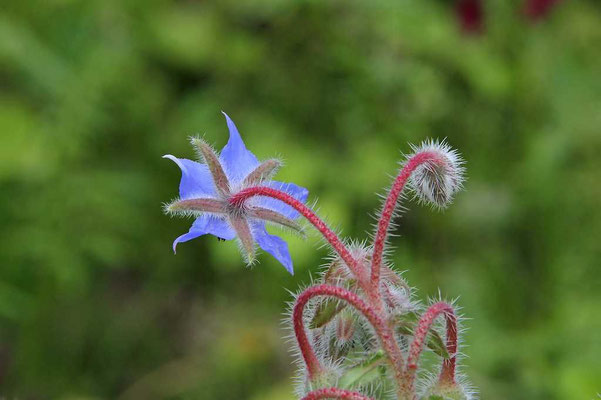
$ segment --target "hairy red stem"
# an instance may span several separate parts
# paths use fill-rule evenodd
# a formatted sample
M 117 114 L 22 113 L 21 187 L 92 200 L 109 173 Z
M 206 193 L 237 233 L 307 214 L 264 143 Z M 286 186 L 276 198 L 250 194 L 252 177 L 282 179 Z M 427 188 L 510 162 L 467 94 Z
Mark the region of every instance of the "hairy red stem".
M 453 307 L 447 303 L 443 302 L 439 302 L 429 307 L 420 319 L 414 333 L 414 338 L 410 348 L 406 366 L 404 384 L 406 385 L 405 389 L 409 392 L 413 392 L 413 384 L 417 367 L 417 363 L 422 351 L 429 331 L 435 319 L 443 313 L 446 321 L 446 342 L 449 359 L 443 360 L 443 364 L 439 380 L 449 383 L 455 383 L 455 370 L 457 346 L 457 319 Z
M 232 196 L 230 200 L 231 203 L 238 205 L 252 197 L 257 196 L 264 196 L 274 198 L 283 202 L 291 206 L 307 219 L 324 237 L 347 265 L 360 282 L 365 282 L 364 274 L 347 248 L 333 231 L 307 206 L 290 195 L 282 191 L 264 186 L 257 186 L 245 189 Z
M 301 400 L 304 400 L 335 399 L 356 400 L 374 400 L 371 398 L 363 395 L 357 392 L 353 392 L 336 388 L 323 388 L 311 392 Z
M 441 159 L 438 153 L 431 151 L 425 151 L 416 154 L 408 160 L 394 181 L 383 207 L 378 224 L 377 232 L 375 236 L 372 256 L 371 271 L 371 278 L 372 292 L 379 296 L 379 287 L 380 275 L 383 252 L 391 221 L 399 198 L 409 178 L 415 169 L 425 162 L 437 161 Z
M 397 344 L 392 330 L 386 321 L 381 318 L 372 307 L 365 302 L 356 294 L 344 288 L 325 284 L 309 287 L 297 298 L 293 313 L 293 323 L 295 334 L 299 344 L 300 349 L 308 369 L 310 378 L 320 371 L 321 367 L 307 336 L 304 325 L 303 318 L 303 311 L 305 306 L 312 297 L 319 296 L 330 296 L 338 298 L 345 301 L 362 313 L 374 328 L 381 342 L 382 347 L 388 356 L 396 378 L 400 384 L 403 372 L 403 361 L 400 350 Z
M 447 351 L 450 355 L 450 359 L 444 359 L 439 377 L 439 381 L 444 383 L 455 384 L 456 354 L 457 353 L 458 341 L 457 320 L 454 312 L 449 313 L 445 313 L 446 325 L 446 341 Z

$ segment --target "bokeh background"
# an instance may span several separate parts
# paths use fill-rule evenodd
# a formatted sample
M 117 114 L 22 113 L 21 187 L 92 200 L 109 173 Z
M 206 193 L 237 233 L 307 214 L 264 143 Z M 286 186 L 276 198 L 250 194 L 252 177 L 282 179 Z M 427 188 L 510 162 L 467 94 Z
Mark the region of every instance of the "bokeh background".
M 311 281 L 327 252 L 315 234 L 305 241 L 288 235 L 297 273 L 292 277 L 266 253 L 252 269 L 246 268 L 234 244 L 207 237 L 180 245 L 177 256 L 171 250 L 172 240 L 187 230 L 191 221 L 163 216 L 161 204 L 176 197 L 180 171 L 163 154 L 194 157 L 186 136 L 200 132 L 219 149 L 228 141 L 222 109 L 235 120 L 249 148 L 261 158 L 282 156 L 287 164 L 277 177 L 308 187 L 323 216 L 350 237 L 366 238 L 382 193 L 409 143 L 445 136 L 466 158 L 469 180 L 451 208 L 442 214 L 411 203 L 396 232 L 394 262 L 423 299 L 439 294 L 458 301 L 467 317 L 465 371 L 485 399 L 594 399 L 601 388 L 601 4 L 597 0 L 559 2 L 542 16 L 525 13 L 523 1 L 490 0 L 479 13 L 458 15 L 457 3 L 442 0 L 346 1 L 225 0 L 221 1 L 111 0 L 7 0 L 0 8 L 0 397 L 10 399 L 220 399 L 291 400 L 293 371 L 280 324 L 290 292 Z

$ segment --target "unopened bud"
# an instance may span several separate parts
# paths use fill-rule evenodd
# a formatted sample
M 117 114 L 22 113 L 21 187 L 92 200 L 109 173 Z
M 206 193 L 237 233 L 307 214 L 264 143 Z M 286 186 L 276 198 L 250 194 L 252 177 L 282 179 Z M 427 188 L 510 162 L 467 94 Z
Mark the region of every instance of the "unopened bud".
M 451 203 L 456 192 L 461 189 L 464 178 L 464 170 L 463 166 L 464 162 L 457 151 L 453 149 L 445 142 L 431 141 L 427 141 L 418 146 L 411 146 L 414 152 L 412 157 L 421 153 L 429 153 L 433 155 L 433 159 L 423 163 L 416 168 L 411 177 L 411 183 L 414 191 L 418 199 L 423 202 L 429 203 L 439 208 L 445 208 Z
M 355 318 L 351 314 L 347 313 L 343 313 L 337 318 L 336 331 L 336 336 L 337 340 L 340 345 L 344 345 L 348 343 L 353 337 L 355 330 Z

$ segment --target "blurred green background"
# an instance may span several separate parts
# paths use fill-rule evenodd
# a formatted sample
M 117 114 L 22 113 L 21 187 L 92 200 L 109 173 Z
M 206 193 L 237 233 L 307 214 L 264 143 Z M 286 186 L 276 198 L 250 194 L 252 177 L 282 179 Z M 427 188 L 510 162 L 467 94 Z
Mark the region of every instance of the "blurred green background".
M 289 293 L 311 281 L 326 254 L 316 234 L 305 241 L 288 235 L 297 274 L 292 277 L 266 253 L 252 269 L 245 268 L 235 244 L 208 237 L 180 245 L 177 256 L 171 250 L 172 239 L 187 231 L 191 221 L 163 216 L 161 203 L 175 198 L 181 172 L 161 155 L 194 156 L 186 136 L 200 132 L 219 149 L 227 142 L 227 130 L 220 109 L 230 113 L 250 149 L 261 158 L 282 156 L 287 164 L 277 177 L 308 187 L 324 217 L 350 237 L 366 238 L 382 193 L 408 145 L 430 137 L 447 139 L 468 160 L 466 188 L 447 212 L 438 213 L 411 203 L 396 232 L 394 262 L 423 299 L 437 294 L 458 299 L 468 320 L 465 371 L 485 399 L 594 399 L 601 390 L 601 5 L 597 0 L 560 2 L 547 17 L 534 23 L 521 15 L 521 1 L 492 0 L 485 3 L 485 31 L 478 35 L 463 35 L 449 0 L 313 1 L 253 0 L 223 1 L 15 0 L 1 2 L 0 22 L 0 397 L 11 399 L 292 399 L 292 368 L 280 323 Z

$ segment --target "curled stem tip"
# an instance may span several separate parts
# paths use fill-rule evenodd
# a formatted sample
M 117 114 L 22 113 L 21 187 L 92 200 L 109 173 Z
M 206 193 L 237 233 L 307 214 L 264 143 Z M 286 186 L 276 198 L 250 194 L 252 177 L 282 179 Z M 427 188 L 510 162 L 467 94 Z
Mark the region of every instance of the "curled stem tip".
M 417 198 L 424 202 L 428 202 L 438 208 L 445 208 L 452 200 L 454 195 L 461 187 L 463 179 L 463 162 L 458 153 L 445 143 L 429 141 L 424 143 L 419 147 L 413 147 L 414 152 L 405 163 L 393 183 L 383 207 L 378 224 L 374 242 L 371 267 L 371 282 L 373 291 L 378 291 L 380 278 L 380 274 L 383 252 L 391 221 L 394 216 L 398 200 L 405 188 L 406 184 L 410 181 Z

